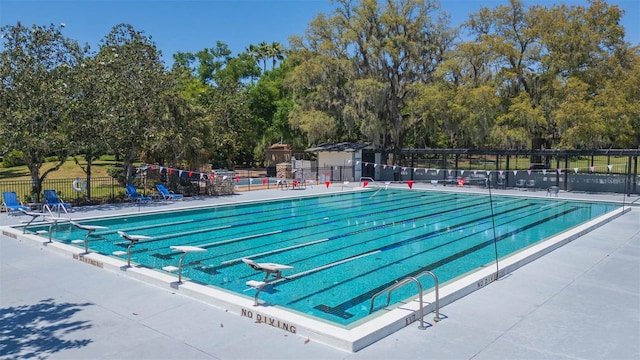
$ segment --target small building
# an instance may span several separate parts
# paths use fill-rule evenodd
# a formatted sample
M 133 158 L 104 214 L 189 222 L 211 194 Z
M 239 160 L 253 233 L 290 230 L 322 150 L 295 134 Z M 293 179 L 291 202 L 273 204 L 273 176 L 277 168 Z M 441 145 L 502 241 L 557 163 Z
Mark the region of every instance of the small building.
M 270 146 L 266 151 L 266 155 L 267 175 L 271 177 L 276 176 L 276 166 L 279 164 L 290 163 L 294 157 L 300 159 L 304 159 L 304 152 L 300 149 L 296 149 L 288 144 L 277 143 Z
M 330 180 L 353 181 L 359 181 L 361 177 L 374 175 L 363 174 L 362 162 L 373 161 L 373 158 L 369 159 L 368 157 L 373 156 L 372 152 L 367 150 L 373 150 L 369 143 L 356 143 L 342 142 L 340 143 L 324 143 L 312 148 L 306 149 L 307 152 L 311 152 L 316 154 L 317 160 L 318 174 L 321 174 L 325 177 L 330 176 Z M 335 170 L 339 171 L 336 174 Z

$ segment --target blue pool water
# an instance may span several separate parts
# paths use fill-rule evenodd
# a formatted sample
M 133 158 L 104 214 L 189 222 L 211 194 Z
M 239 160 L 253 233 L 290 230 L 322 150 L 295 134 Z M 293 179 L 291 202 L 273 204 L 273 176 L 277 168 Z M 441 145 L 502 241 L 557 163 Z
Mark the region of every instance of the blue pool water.
M 505 257 L 561 232 L 618 208 L 616 204 L 494 196 L 491 204 L 488 196 L 479 195 L 401 190 L 385 190 L 377 192 L 364 191 L 254 203 L 85 220 L 81 224 L 105 226 L 109 229 L 95 231 L 90 238 L 90 251 L 111 255 L 115 251 L 125 251 L 128 244 L 116 231 L 152 237 L 132 246 L 131 260 L 135 265 L 159 269 L 171 265 L 176 266 L 182 253 L 170 250 L 170 246 L 189 245 L 205 248 L 206 252 L 188 254 L 186 259 L 182 277 L 252 298 L 255 292 L 246 285 L 247 280 L 262 280 L 264 275 L 243 263 L 242 258 L 289 265 L 294 269 L 283 272 L 284 278 L 269 285 L 259 294 L 262 301 L 334 323 L 347 326 L 367 317 L 372 295 L 407 277 L 430 269 L 442 283 L 485 266 L 495 266 L 497 248 L 498 257 Z M 69 243 L 73 240 L 84 239 L 86 232 L 68 224 L 59 224 L 51 236 L 58 241 Z M 392 303 L 417 296 L 416 286 L 405 286 L 393 292 Z M 424 290 L 434 287 L 432 279 L 425 277 L 421 279 Z M 375 309 L 381 309 L 386 297 L 376 299 Z M 48 226 L 29 226 L 29 231 L 47 230 Z

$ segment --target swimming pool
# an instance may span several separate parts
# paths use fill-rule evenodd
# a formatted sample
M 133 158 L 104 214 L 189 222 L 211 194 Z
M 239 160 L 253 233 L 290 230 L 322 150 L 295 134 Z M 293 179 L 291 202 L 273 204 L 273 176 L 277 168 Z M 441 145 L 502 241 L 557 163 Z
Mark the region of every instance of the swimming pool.
M 252 299 L 256 290 L 246 286 L 248 280 L 261 280 L 264 275 L 243 263 L 242 258 L 288 265 L 294 268 L 283 273 L 284 277 L 265 287 L 260 294 L 261 302 L 346 328 L 351 328 L 376 316 L 383 307 L 385 300 L 382 296 L 374 305 L 374 313 L 369 313 L 371 296 L 405 278 L 427 270 L 435 273 L 442 284 L 484 267 L 496 267 L 496 257 L 503 259 L 554 235 L 619 208 L 617 203 L 591 203 L 553 199 L 493 196 L 491 203 L 488 196 L 460 193 L 388 189 L 380 191 L 360 191 L 256 203 L 220 206 L 178 211 L 83 220 L 81 224 L 108 227 L 91 234 L 89 246 L 91 251 L 109 256 L 115 252 L 125 250 L 129 244 L 116 231 L 151 237 L 132 246 L 131 260 L 134 265 L 156 269 L 176 265 L 183 252 L 170 250 L 170 246 L 181 245 L 198 246 L 207 252 L 187 254 L 182 275 L 196 282 Z M 76 246 L 74 240 L 83 239 L 87 232 L 61 222 L 50 235 L 56 240 Z M 393 291 L 391 305 L 417 296 L 416 287 L 406 286 Z M 433 287 L 433 279 L 419 278 L 425 291 Z M 48 225 L 29 226 L 29 233 L 49 229 Z

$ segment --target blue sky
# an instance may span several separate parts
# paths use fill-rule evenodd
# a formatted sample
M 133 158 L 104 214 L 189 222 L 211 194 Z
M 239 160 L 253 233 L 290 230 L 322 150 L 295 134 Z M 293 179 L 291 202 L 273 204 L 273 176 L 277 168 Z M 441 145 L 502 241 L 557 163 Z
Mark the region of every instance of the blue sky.
M 15 25 L 19 20 L 25 25 L 37 24 L 44 25 L 66 23 L 65 35 L 80 42 L 89 44 L 93 50 L 97 51 L 100 41 L 116 24 L 127 23 L 151 37 L 163 54 L 163 58 L 168 65 L 172 63 L 172 55 L 177 52 L 196 52 L 205 48 L 214 47 L 217 40 L 226 43 L 234 55 L 244 51 L 249 45 L 265 41 L 270 43 L 276 41 L 288 47 L 288 38 L 293 35 L 303 35 L 309 22 L 321 12 L 330 14 L 335 6 L 328 0 L 0 0 L 0 25 Z M 507 3 L 507 0 L 441 0 L 442 9 L 450 14 L 452 27 L 466 21 L 469 14 L 478 10 L 481 6 L 492 7 Z M 625 27 L 628 41 L 636 45 L 640 44 L 640 0 L 608 0 L 609 5 L 618 5 L 626 11 L 622 23 Z M 560 1 L 537 0 L 524 0 L 527 5 L 536 4 L 549 6 Z M 587 5 L 587 0 L 565 0 L 563 3 Z

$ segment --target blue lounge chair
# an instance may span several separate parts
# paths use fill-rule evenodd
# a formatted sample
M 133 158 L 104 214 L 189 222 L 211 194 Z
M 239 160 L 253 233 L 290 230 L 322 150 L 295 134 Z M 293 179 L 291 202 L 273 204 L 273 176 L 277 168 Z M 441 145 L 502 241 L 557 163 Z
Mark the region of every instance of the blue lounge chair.
M 126 188 L 126 194 L 129 199 L 133 201 L 140 202 L 146 202 L 151 200 L 151 197 L 140 195 L 138 194 L 136 189 L 135 186 L 131 185 L 127 185 Z
M 7 213 L 13 213 L 17 211 L 20 212 L 20 210 L 26 211 L 31 210 L 27 206 L 23 206 L 21 202 L 19 201 L 17 196 L 15 192 L 3 192 L 2 197 L 3 195 L 3 207 L 6 209 Z
M 45 201 L 44 206 L 49 212 L 53 216 L 52 210 L 56 210 L 58 214 L 62 211 L 68 215 L 67 208 L 71 208 L 71 204 L 65 202 L 57 196 L 56 190 L 44 190 L 44 195 Z
M 182 194 L 176 194 L 169 190 L 167 188 L 164 184 L 157 184 L 156 186 L 161 197 L 166 200 L 176 200 L 184 198 Z

